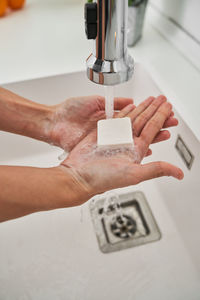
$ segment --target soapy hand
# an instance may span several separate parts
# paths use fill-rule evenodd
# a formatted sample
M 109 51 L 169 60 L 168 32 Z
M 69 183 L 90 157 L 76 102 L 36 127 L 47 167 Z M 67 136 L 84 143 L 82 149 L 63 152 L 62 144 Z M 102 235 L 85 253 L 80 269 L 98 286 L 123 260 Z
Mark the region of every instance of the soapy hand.
M 132 122 L 134 136 L 135 148 L 133 153 L 126 149 L 120 149 L 120 151 L 99 151 L 96 146 L 97 138 L 97 130 L 95 129 L 86 136 L 70 153 L 68 157 L 62 164 L 61 168 L 70 170 L 75 177 L 79 177 L 82 184 L 90 191 L 90 195 L 94 195 L 100 193 L 113 189 L 137 184 L 143 181 L 162 176 L 172 176 L 178 179 L 183 179 L 183 172 L 178 168 L 166 162 L 154 162 L 142 165 L 141 162 L 144 157 L 149 154 L 149 147 L 151 143 L 160 141 L 169 138 L 169 131 L 160 131 L 163 127 L 177 125 L 177 120 L 173 118 L 172 106 L 163 95 L 156 98 L 150 98 L 143 102 L 136 108 L 131 104 L 127 106 L 118 113 L 117 117 L 130 117 Z
M 62 148 L 69 153 L 92 129 L 96 128 L 97 121 L 105 118 L 105 98 L 103 97 L 94 95 L 94 96 L 81 97 L 77 98 L 71 98 L 60 104 L 52 107 L 51 112 L 50 121 L 46 129 L 48 137 L 47 139 L 49 143 L 53 144 Z M 133 99 L 129 98 L 115 98 L 114 105 L 115 111 L 120 111 L 127 106 L 132 103 L 133 103 Z M 169 138 L 169 131 L 164 131 L 158 134 L 153 142 L 157 142 L 165 140 Z M 173 118 L 173 112 L 171 114 L 167 121 L 165 122 L 164 127 L 169 127 L 177 125 L 177 120 Z M 156 98 L 150 97 L 145 103 L 146 107 Z M 141 104 L 137 110 L 141 111 Z M 133 110 L 136 106 L 131 106 Z
M 60 104 L 53 107 L 51 119 L 48 129 L 49 141 L 53 144 L 62 148 L 68 152 L 72 150 L 89 132 L 95 128 L 98 120 L 105 118 L 105 98 L 103 97 L 94 95 L 94 96 L 81 97 L 77 98 L 71 98 Z M 122 109 L 131 103 L 133 103 L 133 100 L 129 98 L 115 98 L 114 103 L 114 110 L 120 110 Z

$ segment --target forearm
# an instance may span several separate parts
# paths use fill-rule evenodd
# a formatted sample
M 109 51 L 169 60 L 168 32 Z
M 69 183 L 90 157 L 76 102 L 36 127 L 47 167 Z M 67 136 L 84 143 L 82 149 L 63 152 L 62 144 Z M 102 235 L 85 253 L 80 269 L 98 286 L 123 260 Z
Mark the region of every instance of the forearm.
M 48 143 L 48 133 L 47 129 L 51 118 L 51 112 L 52 108 L 49 106 L 47 106 L 30 101 L 7 90 L 0 87 L 0 130 L 18 134 L 26 136 L 40 140 L 47 141 Z
M 60 208 L 69 207 L 79 205 L 87 200 L 91 197 L 89 189 L 81 179 L 73 174 L 70 169 L 63 167 L 47 168 L 49 169 L 26 167 L 19 167 L 1 166 L 0 169 L 0 222 L 24 216 L 35 212 L 44 211 Z

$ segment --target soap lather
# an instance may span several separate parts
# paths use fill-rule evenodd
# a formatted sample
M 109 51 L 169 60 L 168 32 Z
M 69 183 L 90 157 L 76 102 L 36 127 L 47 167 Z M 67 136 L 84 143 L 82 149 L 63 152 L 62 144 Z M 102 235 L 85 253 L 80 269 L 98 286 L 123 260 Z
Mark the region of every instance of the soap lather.
M 129 147 L 133 147 L 134 145 L 132 130 L 132 126 L 131 119 L 127 117 L 123 118 L 118 118 L 102 120 L 98 121 L 97 130 L 97 143 L 98 147 L 103 147 L 101 148 L 107 147 L 112 148 Z

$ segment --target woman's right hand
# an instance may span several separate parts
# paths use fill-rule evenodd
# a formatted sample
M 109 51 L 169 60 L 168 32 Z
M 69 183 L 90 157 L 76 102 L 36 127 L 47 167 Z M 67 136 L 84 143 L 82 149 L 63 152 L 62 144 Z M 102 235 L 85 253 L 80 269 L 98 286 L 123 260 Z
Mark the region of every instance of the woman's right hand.
M 129 105 L 119 112 L 117 117 L 130 117 L 132 121 L 134 136 L 135 148 L 134 153 L 127 151 L 109 151 L 103 152 L 98 150 L 96 146 L 97 138 L 97 130 L 95 129 L 84 138 L 70 153 L 68 157 L 61 165 L 70 171 L 78 179 L 88 192 L 88 195 L 92 196 L 109 190 L 137 184 L 143 181 L 162 176 L 172 176 L 180 180 L 184 177 L 182 170 L 166 162 L 154 162 L 142 165 L 140 161 L 148 154 L 150 144 L 162 140 L 169 138 L 169 133 L 160 131 L 167 123 L 172 113 L 172 105 L 168 102 L 164 96 L 160 96 L 153 100 L 148 99 L 134 109 L 133 105 Z M 80 197 L 80 204 L 83 203 Z M 166 135 L 166 138 L 162 135 Z

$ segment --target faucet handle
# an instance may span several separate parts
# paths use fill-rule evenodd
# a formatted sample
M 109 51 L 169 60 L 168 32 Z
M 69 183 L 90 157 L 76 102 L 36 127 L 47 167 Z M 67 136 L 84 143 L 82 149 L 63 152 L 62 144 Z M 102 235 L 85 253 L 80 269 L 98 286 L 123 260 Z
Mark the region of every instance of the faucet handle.
M 85 6 L 85 29 L 86 35 L 88 39 L 96 39 L 97 35 L 97 3 L 86 3 Z

